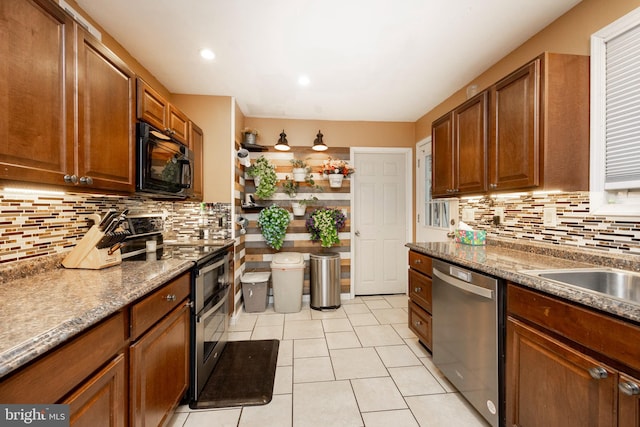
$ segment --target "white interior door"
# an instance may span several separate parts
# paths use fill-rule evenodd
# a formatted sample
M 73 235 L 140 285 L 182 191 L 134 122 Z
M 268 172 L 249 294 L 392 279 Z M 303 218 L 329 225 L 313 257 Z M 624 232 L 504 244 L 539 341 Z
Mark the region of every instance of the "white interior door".
M 352 148 L 352 156 L 356 170 L 353 183 L 352 236 L 354 258 L 352 265 L 355 272 L 352 291 L 356 295 L 389 294 L 406 293 L 407 285 L 407 249 L 404 245 L 411 239 L 411 216 L 409 216 L 411 199 L 411 151 L 407 149 L 360 149 Z
M 431 195 L 432 166 L 431 159 L 432 150 L 431 143 L 431 137 L 416 143 L 416 205 L 417 209 L 416 220 L 416 242 L 443 241 L 448 241 L 447 233 L 455 228 L 457 221 L 458 203 L 457 199 L 437 200 L 432 200 Z

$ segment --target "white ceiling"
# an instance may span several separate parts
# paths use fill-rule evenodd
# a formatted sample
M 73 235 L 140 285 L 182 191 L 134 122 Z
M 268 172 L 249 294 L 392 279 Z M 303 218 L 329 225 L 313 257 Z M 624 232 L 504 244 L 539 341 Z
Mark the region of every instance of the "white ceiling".
M 78 4 L 120 43 L 172 93 L 234 96 L 245 116 L 256 117 L 340 120 L 415 121 L 580 1 L 576 0 L 107 0 L 77 0 Z M 198 56 L 202 47 L 212 48 L 217 57 L 208 63 Z M 296 83 L 301 74 L 309 76 L 310 84 L 303 88 Z

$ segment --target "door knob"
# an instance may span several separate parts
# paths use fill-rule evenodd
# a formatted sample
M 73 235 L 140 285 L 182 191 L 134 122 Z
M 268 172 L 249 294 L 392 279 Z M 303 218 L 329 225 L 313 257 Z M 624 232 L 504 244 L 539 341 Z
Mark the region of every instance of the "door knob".
M 359 237 L 360 236 L 360 232 L 359 231 L 355 231 L 355 235 Z

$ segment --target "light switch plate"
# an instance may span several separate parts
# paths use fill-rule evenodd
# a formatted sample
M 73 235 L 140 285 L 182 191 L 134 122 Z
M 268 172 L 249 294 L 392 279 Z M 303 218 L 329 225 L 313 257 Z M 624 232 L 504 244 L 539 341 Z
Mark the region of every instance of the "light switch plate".
M 475 209 L 473 208 L 463 208 L 462 213 L 462 221 L 467 222 L 473 222 L 475 217 Z
M 555 207 L 545 207 L 543 210 L 543 225 L 548 226 L 552 226 L 552 227 L 557 225 L 557 212 Z

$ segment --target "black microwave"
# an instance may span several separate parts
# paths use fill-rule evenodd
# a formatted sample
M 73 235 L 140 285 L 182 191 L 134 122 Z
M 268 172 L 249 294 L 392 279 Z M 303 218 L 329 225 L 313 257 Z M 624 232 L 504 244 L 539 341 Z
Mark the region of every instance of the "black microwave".
M 194 153 L 186 146 L 160 131 L 147 123 L 139 122 L 137 126 L 137 148 L 136 152 L 137 160 L 136 187 L 137 192 L 174 198 L 189 198 L 193 193 L 193 175 Z

